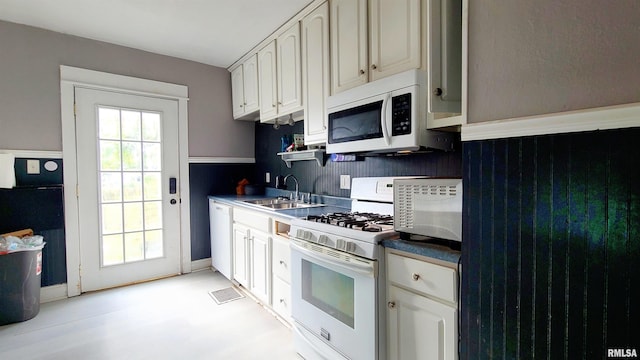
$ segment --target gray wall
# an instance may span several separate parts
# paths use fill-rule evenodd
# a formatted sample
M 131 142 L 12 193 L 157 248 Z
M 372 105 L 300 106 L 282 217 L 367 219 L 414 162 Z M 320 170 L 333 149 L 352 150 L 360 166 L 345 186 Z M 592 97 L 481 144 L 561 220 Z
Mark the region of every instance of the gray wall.
M 189 156 L 254 157 L 254 123 L 233 121 L 231 112 L 230 75 L 226 69 L 87 39 L 62 34 L 26 26 L 0 21 L 0 149 L 43 150 L 58 151 L 62 149 L 60 106 L 60 89 L 59 66 L 64 65 L 185 85 L 189 88 L 188 114 L 189 118 Z
M 636 102 L 640 102 L 640 1 L 634 0 L 603 1 L 599 0 L 511 0 L 507 1 L 485 0 L 470 0 L 469 5 L 469 90 L 468 119 L 470 123 Z

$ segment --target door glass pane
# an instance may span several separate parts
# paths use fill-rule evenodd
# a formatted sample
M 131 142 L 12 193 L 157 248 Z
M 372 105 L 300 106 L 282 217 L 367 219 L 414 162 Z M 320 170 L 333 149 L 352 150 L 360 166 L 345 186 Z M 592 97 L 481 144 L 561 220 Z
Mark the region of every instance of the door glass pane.
M 141 140 L 141 113 L 137 111 L 130 111 L 122 110 L 122 140 Z
M 120 264 L 124 262 L 123 250 L 122 234 L 117 234 L 115 235 L 107 235 L 102 237 L 102 249 L 103 265 L 106 266 L 111 265 Z
M 137 202 L 133 203 L 124 203 L 124 232 L 130 232 L 143 230 L 143 208 L 141 202 Z
M 125 261 L 128 262 L 144 260 L 144 233 L 140 232 L 125 234 Z
M 162 230 L 156 230 L 154 231 L 149 231 L 145 232 L 145 258 L 149 259 L 161 257 L 163 256 L 163 251 Z
M 142 113 L 142 135 L 144 141 L 160 142 L 160 114 L 154 113 Z
M 130 173 L 124 173 L 122 174 L 124 193 L 124 201 L 138 201 L 142 200 L 142 172 L 132 172 Z
M 111 234 L 118 233 L 122 232 L 123 228 L 122 217 L 122 203 L 114 203 L 112 204 L 102 204 L 102 234 Z
M 144 176 L 144 196 L 145 200 L 159 200 L 161 197 L 161 174 L 158 172 L 146 172 Z
M 117 202 L 122 201 L 122 186 L 120 173 L 102 172 L 100 178 L 102 191 L 101 192 L 102 198 L 102 202 L 106 203 L 109 202 Z
M 116 141 L 110 141 L 100 140 L 100 167 L 102 171 L 108 171 L 113 170 L 117 171 L 121 170 L 121 163 L 120 142 Z
M 128 170 L 141 170 L 141 146 L 140 142 L 122 142 L 122 160 L 123 170 L 127 171 Z
M 145 202 L 144 207 L 144 226 L 145 230 L 160 229 L 162 228 L 162 204 L 159 200 L 154 202 Z
M 98 107 L 99 140 L 99 178 L 102 266 L 109 266 L 156 258 L 163 256 L 162 169 L 161 114 L 125 109 Z
M 161 171 L 161 147 L 159 143 L 143 143 L 144 163 L 144 170 L 149 171 Z
M 99 108 L 99 137 L 102 139 L 112 139 L 116 140 L 120 139 L 120 130 L 119 111 L 118 109 L 104 108 Z

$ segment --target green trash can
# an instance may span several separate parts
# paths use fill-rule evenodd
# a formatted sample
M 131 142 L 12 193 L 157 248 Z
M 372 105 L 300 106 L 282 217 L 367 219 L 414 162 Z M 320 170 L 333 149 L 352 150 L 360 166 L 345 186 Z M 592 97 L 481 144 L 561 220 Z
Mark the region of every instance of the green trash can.
M 23 250 L 0 255 L 0 325 L 7 324 L 29 320 L 37 315 L 40 309 L 40 296 L 42 264 L 42 247 L 32 250 Z

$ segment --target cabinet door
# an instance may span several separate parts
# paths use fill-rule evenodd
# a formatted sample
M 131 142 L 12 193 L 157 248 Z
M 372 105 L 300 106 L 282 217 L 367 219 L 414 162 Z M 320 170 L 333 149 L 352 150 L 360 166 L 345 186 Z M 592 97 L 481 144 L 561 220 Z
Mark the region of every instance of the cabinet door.
M 290 263 L 290 246 L 288 241 L 282 240 L 277 237 L 273 237 L 272 248 L 272 257 L 273 261 L 272 266 L 273 272 L 273 276 L 281 278 L 284 282 L 290 283 L 291 274 Z
M 258 82 L 258 78 L 257 55 L 253 55 L 243 63 L 242 67 L 243 69 L 243 78 L 244 100 L 244 110 L 245 114 L 259 110 Z
M 251 276 L 250 281 L 250 290 L 258 299 L 262 300 L 265 304 L 269 304 L 270 294 L 270 280 L 271 274 L 270 253 L 270 238 L 268 234 L 252 229 L 250 229 L 251 264 L 250 267 Z
M 364 84 L 368 81 L 368 51 L 367 0 L 330 0 L 331 54 L 331 94 L 336 94 L 342 91 Z
M 277 94 L 276 71 L 276 46 L 275 41 L 272 41 L 258 52 L 258 81 L 260 104 L 259 103 L 261 123 L 277 116 Z
M 300 24 L 296 23 L 276 39 L 277 51 L 276 50 L 277 60 L 276 62 L 277 72 L 278 115 L 285 115 L 296 111 L 302 109 L 302 95 L 300 39 Z
M 249 264 L 247 260 L 248 256 L 248 237 L 247 228 L 243 226 L 234 224 L 233 227 L 233 278 L 246 288 L 249 289 L 250 281 L 249 283 L 248 268 Z
M 370 81 L 372 81 L 407 70 L 421 67 L 421 9 L 420 0 L 371 0 L 369 12 L 370 16 Z
M 388 358 L 400 360 L 419 359 L 427 359 L 452 360 L 457 359 L 457 322 L 456 309 L 422 296 L 410 292 L 389 284 L 387 315 Z
M 305 145 L 321 144 L 326 142 L 326 123 L 327 119 L 326 108 L 326 101 L 329 94 L 330 69 L 329 60 L 329 6 L 325 2 L 302 20 L 302 65 L 305 115 L 304 120 L 304 139 Z
M 234 119 L 238 118 L 244 114 L 244 105 L 245 101 L 244 96 L 244 84 L 243 69 L 243 65 L 240 65 L 231 72 L 232 99 L 232 111 Z

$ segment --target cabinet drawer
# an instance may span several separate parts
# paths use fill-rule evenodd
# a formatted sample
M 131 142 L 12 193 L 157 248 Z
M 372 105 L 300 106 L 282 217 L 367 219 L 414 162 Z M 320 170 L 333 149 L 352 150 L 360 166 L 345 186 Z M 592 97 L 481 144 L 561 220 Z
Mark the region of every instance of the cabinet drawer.
M 254 211 L 246 210 L 242 208 L 235 207 L 233 213 L 233 218 L 235 223 L 241 223 L 249 226 L 254 229 L 262 231 L 270 234 L 270 229 L 271 219 L 270 217 Z
M 272 251 L 273 257 L 272 268 L 274 277 L 278 277 L 289 284 L 291 275 L 290 271 L 290 250 L 288 241 L 281 240 L 274 237 Z
M 451 302 L 457 302 L 457 278 L 455 270 L 423 261 L 388 253 L 387 256 L 388 280 L 389 281 L 416 291 Z
M 273 283 L 273 292 L 272 290 L 273 298 L 273 310 L 281 316 L 286 320 L 289 321 L 291 314 L 290 302 L 291 298 L 291 292 L 290 285 L 279 278 L 275 277 Z

